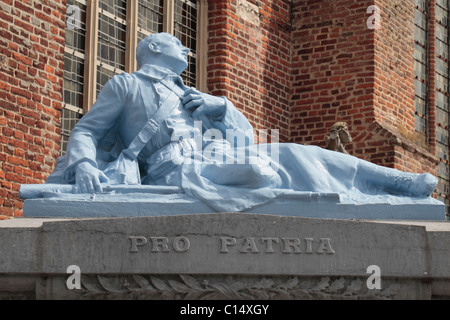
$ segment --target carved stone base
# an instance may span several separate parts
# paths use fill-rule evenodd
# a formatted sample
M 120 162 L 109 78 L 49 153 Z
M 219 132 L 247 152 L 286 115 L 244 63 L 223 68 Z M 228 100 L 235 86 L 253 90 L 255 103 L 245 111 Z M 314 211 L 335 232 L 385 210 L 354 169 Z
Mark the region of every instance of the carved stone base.
M 367 278 L 353 277 L 312 277 L 290 276 L 250 276 L 228 275 L 85 275 L 81 277 L 81 289 L 67 290 L 66 283 L 67 276 L 56 276 L 40 280 L 37 299 L 65 299 L 110 300 L 114 299 L 127 300 L 265 300 L 355 300 L 361 299 L 380 300 L 405 299 L 429 299 L 432 295 L 431 282 L 413 279 L 383 279 L 382 289 L 369 290 L 366 284 Z
M 19 218 L 0 221 L 0 299 L 146 299 L 195 300 L 240 299 L 277 300 L 304 299 L 417 299 L 450 298 L 450 222 L 370 221 L 319 219 L 240 213 L 190 215 L 149 217 L 88 219 L 41 219 Z

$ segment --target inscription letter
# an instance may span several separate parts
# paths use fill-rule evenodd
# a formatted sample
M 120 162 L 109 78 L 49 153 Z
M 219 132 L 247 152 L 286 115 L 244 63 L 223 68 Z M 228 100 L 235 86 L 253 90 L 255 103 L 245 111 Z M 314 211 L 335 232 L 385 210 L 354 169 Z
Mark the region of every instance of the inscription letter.
M 161 248 L 161 251 L 164 252 L 168 252 L 170 251 L 168 245 L 168 238 L 164 237 L 151 237 L 152 244 L 152 248 L 151 251 L 154 252 L 160 252 L 159 248 Z
M 334 254 L 335 252 L 332 248 L 330 242 L 330 238 L 320 238 L 320 244 L 318 249 L 317 252 L 318 253 L 322 254 L 323 253 Z
M 253 253 L 257 253 L 259 252 L 257 248 L 255 243 L 254 238 L 245 238 L 245 241 L 240 251 L 240 252 L 245 253 L 251 252 Z
M 273 238 L 267 237 L 269 238 L 261 238 L 261 242 L 263 243 L 266 242 L 266 248 L 265 253 L 274 253 L 273 246 L 274 241 L 277 245 L 279 241 L 279 239 L 277 238 Z
M 176 237 L 173 241 L 173 247 L 176 252 L 186 252 L 190 247 L 190 240 L 185 237 Z
M 142 236 L 130 236 L 128 237 L 131 241 L 131 246 L 129 252 L 139 252 L 138 247 L 138 246 L 142 246 L 146 244 L 148 239 Z
M 305 238 L 306 244 L 306 252 L 304 253 L 311 254 L 312 254 L 312 244 L 314 240 L 313 238 Z
M 221 245 L 220 253 L 228 253 L 228 246 L 231 246 L 236 244 L 236 239 L 231 237 L 220 237 Z
M 282 238 L 282 239 L 284 242 L 284 246 L 283 253 L 292 253 L 291 248 L 295 249 L 294 250 L 294 253 L 301 253 L 300 247 L 301 241 L 300 243 L 300 239 L 296 238 Z

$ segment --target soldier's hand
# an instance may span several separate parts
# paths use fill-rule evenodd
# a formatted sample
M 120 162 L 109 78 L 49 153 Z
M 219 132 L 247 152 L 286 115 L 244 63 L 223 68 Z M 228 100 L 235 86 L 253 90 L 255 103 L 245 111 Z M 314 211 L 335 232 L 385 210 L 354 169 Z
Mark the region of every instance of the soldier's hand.
M 192 112 L 192 116 L 194 120 L 200 120 L 204 116 L 215 118 L 219 118 L 223 116 L 225 112 L 226 108 L 226 103 L 224 98 L 218 97 L 203 93 L 193 88 L 189 88 L 185 93 L 182 100 L 185 109 Z
M 108 182 L 108 179 L 104 173 L 100 170 L 96 168 L 88 162 L 81 162 L 77 167 L 75 176 L 76 184 L 77 189 L 78 193 L 87 193 L 104 192 L 100 182 Z

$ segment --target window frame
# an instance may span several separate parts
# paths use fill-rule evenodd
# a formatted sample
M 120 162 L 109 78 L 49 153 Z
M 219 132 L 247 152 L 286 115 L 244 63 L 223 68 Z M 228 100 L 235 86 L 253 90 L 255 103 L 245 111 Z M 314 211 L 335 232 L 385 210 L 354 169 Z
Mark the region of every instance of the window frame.
M 86 6 L 86 34 L 85 53 L 83 105 L 83 113 L 87 113 L 95 102 L 97 94 L 97 74 L 100 61 L 98 58 L 98 48 L 99 16 L 100 14 L 99 1 L 74 0 Z M 206 81 L 207 25 L 208 21 L 207 17 L 208 3 L 206 0 L 197 1 L 197 26 L 202 26 L 197 29 L 197 42 L 196 87 L 202 91 L 206 91 Z M 126 33 L 125 56 L 125 72 L 131 73 L 137 70 L 136 53 L 136 49 L 138 42 L 138 15 L 139 1 L 126 1 Z M 174 34 L 174 0 L 164 0 L 163 17 L 163 32 Z M 120 69 L 116 74 L 122 72 Z

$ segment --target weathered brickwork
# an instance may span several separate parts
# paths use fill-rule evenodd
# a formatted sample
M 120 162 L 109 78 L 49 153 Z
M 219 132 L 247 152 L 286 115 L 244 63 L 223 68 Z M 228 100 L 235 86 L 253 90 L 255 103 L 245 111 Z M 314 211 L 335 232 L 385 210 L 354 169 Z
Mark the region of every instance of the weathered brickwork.
M 64 49 L 65 1 L 61 0 L 45 1 L 23 0 L 0 0 L 0 125 L 1 129 L 0 142 L 0 215 L 9 216 L 21 216 L 22 203 L 18 193 L 20 184 L 31 183 L 43 183 L 47 175 L 52 171 L 59 148 L 60 134 L 60 112 L 62 104 L 62 86 Z
M 366 9 L 372 1 L 351 1 L 339 0 L 334 2 L 330 7 L 330 1 L 296 1 L 293 11 L 293 28 L 292 32 L 293 46 L 292 80 L 291 135 L 294 142 L 323 145 L 325 136 L 332 124 L 338 121 L 347 121 L 356 142 L 361 141 L 367 141 L 368 133 L 366 129 L 374 120 L 374 112 L 373 108 L 375 72 L 374 59 L 374 31 L 367 28 L 366 23 L 367 18 Z
M 381 9 L 382 28 L 374 33 L 375 64 L 374 109 L 375 121 L 380 124 L 387 130 L 393 133 L 399 143 L 394 143 L 394 157 L 391 161 L 392 165 L 398 169 L 417 172 L 429 172 L 436 174 L 435 169 L 438 159 L 434 157 L 436 135 L 434 130 L 435 126 L 434 108 L 429 108 L 427 138 L 417 133 L 415 129 L 414 88 L 414 62 L 413 58 L 414 50 L 414 6 L 408 2 L 404 3 L 388 0 L 380 0 L 375 3 Z M 435 105 L 434 94 L 434 82 L 428 93 L 429 105 Z M 434 79 L 434 58 L 429 64 L 429 80 Z M 434 42 L 430 40 L 430 52 L 434 51 Z
M 429 152 L 434 149 L 416 134 L 414 124 L 414 63 L 413 59 L 414 41 L 414 9 L 412 1 L 370 0 L 351 1 L 347 0 L 327 1 L 294 1 L 293 11 L 292 44 L 292 92 L 290 110 L 290 136 L 293 142 L 325 146 L 324 138 L 332 124 L 338 121 L 346 121 L 354 139 L 353 145 L 348 148 L 351 154 L 378 164 L 410 171 L 436 173 L 435 168 L 438 160 Z M 368 21 L 373 13 L 367 13 L 367 7 L 374 5 L 380 8 L 381 29 L 369 28 Z
M 256 129 L 278 129 L 280 134 L 280 141 L 289 141 L 290 65 L 290 1 L 256 1 L 236 0 L 232 1 L 218 0 L 209 2 L 208 88 L 211 93 L 217 95 L 225 95 L 245 114 Z

